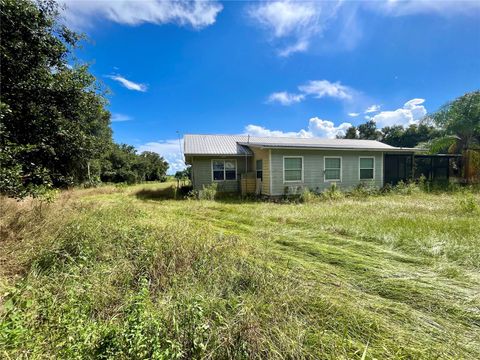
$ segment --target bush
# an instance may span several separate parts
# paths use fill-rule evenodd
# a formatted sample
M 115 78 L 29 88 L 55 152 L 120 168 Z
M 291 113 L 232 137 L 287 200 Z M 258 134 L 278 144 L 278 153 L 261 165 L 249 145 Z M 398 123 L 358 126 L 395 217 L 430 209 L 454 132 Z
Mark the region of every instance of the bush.
M 317 200 L 318 200 L 318 198 L 317 194 L 316 194 L 307 188 L 305 188 L 301 193 L 299 198 L 300 202 L 305 203 L 311 203 Z
M 371 183 L 363 182 L 354 187 L 352 191 L 348 194 L 354 197 L 365 198 L 369 196 L 374 196 L 379 194 L 380 193 L 379 189 L 375 184 L 374 182 Z
M 328 189 L 321 193 L 322 197 L 329 200 L 333 200 L 340 199 L 344 197 L 344 195 L 338 188 L 336 183 L 332 183 L 330 187 Z
M 198 199 L 201 200 L 214 200 L 217 196 L 218 189 L 218 185 L 217 183 L 213 183 L 207 186 L 204 185 L 202 190 L 198 192 Z

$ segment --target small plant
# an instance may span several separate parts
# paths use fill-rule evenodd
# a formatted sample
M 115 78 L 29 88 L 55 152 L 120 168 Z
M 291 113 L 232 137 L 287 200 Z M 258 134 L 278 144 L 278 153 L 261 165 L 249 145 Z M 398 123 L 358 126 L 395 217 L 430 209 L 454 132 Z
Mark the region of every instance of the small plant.
M 218 189 L 218 185 L 217 183 L 213 183 L 207 186 L 203 186 L 203 188 L 198 194 L 198 199 L 201 200 L 214 200 L 217 196 Z
M 406 183 L 401 180 L 398 183 L 394 188 L 393 190 L 397 193 L 403 195 L 410 195 L 414 193 L 421 191 L 419 187 L 416 183 L 412 182 L 408 182 Z
M 470 193 L 466 193 L 465 195 L 461 197 L 458 201 L 458 207 L 461 213 L 472 214 L 480 212 L 480 205 L 474 195 Z
M 313 192 L 307 188 L 305 188 L 300 194 L 300 199 L 299 197 L 300 202 L 305 203 L 311 203 L 318 199 L 318 196 Z
M 344 195 L 338 188 L 336 183 L 332 183 L 330 187 L 322 193 L 322 196 L 326 199 L 333 200 L 340 199 L 344 197 Z
M 358 184 L 349 194 L 355 197 L 364 198 L 371 196 L 377 195 L 379 194 L 379 190 L 377 186 L 376 186 L 374 182 L 365 182 Z

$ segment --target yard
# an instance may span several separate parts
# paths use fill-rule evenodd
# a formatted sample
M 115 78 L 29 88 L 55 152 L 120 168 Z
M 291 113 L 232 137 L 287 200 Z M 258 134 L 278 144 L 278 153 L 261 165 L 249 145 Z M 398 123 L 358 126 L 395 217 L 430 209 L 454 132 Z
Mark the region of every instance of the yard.
M 480 194 L 451 193 L 372 196 L 364 198 L 347 198 L 300 204 L 284 204 L 250 201 L 163 200 L 161 196 L 170 184 L 153 184 L 128 187 L 109 186 L 64 192 L 51 204 L 0 199 L 1 226 L 0 255 L 0 358 L 204 358 L 433 359 L 480 359 Z

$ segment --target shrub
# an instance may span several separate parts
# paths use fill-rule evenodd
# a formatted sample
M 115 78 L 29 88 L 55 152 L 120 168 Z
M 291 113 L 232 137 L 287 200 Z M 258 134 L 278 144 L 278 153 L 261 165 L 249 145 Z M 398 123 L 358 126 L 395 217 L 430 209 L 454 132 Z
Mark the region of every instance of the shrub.
M 218 190 L 218 185 L 217 183 L 213 183 L 211 184 L 206 186 L 204 185 L 202 190 L 198 192 L 198 199 L 201 200 L 215 200 Z
M 365 198 L 369 196 L 371 196 L 378 195 L 380 192 L 378 188 L 375 184 L 374 182 L 363 182 L 354 187 L 352 191 L 348 194 L 355 197 Z
M 416 183 L 412 182 L 408 182 L 406 183 L 402 181 L 398 181 L 400 182 L 395 186 L 394 185 L 393 191 L 399 194 L 404 195 L 410 195 L 414 193 L 421 191 L 419 187 Z
M 321 194 L 323 198 L 330 200 L 334 200 L 343 198 L 345 196 L 344 195 L 338 188 L 336 183 L 332 183 L 330 187 Z
M 307 188 L 305 188 L 300 194 L 300 199 L 299 197 L 300 202 L 305 203 L 311 203 L 318 199 L 318 196 L 312 191 Z

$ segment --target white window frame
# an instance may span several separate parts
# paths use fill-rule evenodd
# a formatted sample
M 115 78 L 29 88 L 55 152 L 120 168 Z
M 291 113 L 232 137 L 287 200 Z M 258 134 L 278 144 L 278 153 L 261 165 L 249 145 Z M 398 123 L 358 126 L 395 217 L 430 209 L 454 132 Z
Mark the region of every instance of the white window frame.
M 342 156 L 324 156 L 323 172 L 324 174 L 324 182 L 342 182 L 343 165 L 343 161 Z M 340 178 L 338 179 L 326 179 L 326 159 L 340 159 Z
M 283 183 L 303 183 L 304 181 L 304 157 L 302 156 L 295 156 L 291 155 L 293 156 L 283 156 L 282 163 L 283 172 L 282 170 L 283 176 Z M 285 159 L 287 159 L 288 158 L 293 158 L 298 159 L 296 158 L 301 158 L 302 162 L 301 175 L 301 180 L 285 180 Z
M 358 162 L 359 171 L 358 172 L 359 180 L 363 181 L 374 180 L 375 180 L 375 157 L 373 156 L 360 156 Z M 373 176 L 372 178 L 364 179 L 361 178 L 361 159 L 372 159 L 373 161 Z M 366 169 L 370 170 L 370 168 L 363 168 Z
M 234 181 L 237 181 L 238 175 L 238 167 L 237 160 L 235 159 L 212 159 L 211 162 L 211 174 L 212 182 Z M 220 161 L 224 162 L 224 167 L 223 171 L 224 175 L 224 179 L 222 180 L 215 180 L 214 177 L 214 172 L 213 163 L 216 161 Z M 235 162 L 235 179 L 226 179 L 226 170 L 225 163 L 226 161 L 230 161 Z

